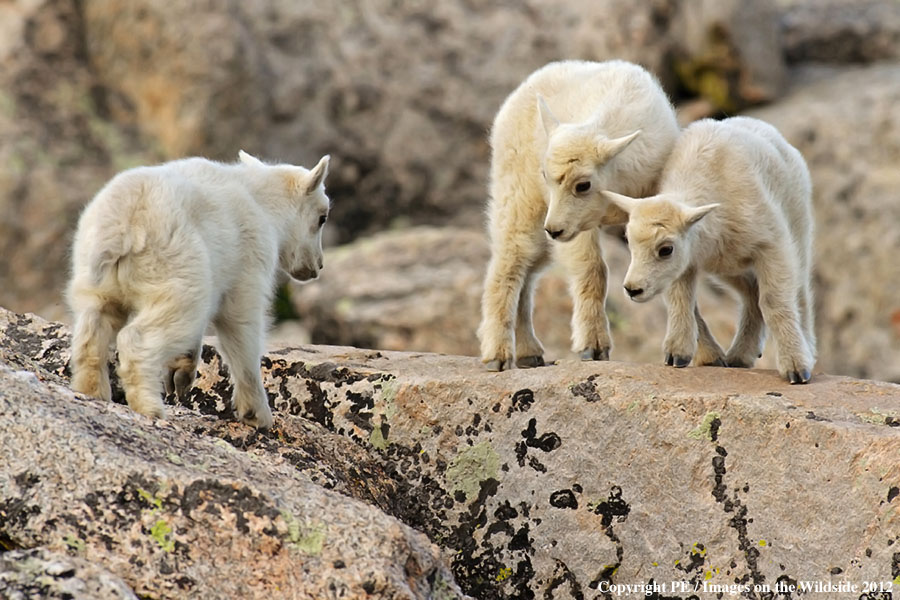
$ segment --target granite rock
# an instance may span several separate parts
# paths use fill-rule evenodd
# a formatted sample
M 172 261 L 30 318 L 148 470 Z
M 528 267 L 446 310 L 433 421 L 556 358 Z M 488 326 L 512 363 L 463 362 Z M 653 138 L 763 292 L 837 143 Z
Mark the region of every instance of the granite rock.
M 453 573 L 463 589 L 475 598 L 579 598 L 597 596 L 609 583 L 761 586 L 802 581 L 826 581 L 834 584 L 881 580 L 898 569 L 900 470 L 900 386 L 816 373 L 808 386 L 790 386 L 771 371 L 563 361 L 554 366 L 496 374 L 483 372 L 476 358 L 311 346 L 300 348 L 271 348 L 262 361 L 264 378 L 276 416 L 272 444 L 284 426 L 304 418 L 361 449 L 382 465 L 395 492 L 386 511 L 425 534 L 451 557 Z M 1 423 L 17 423 L 17 449 L 30 448 L 30 438 L 45 440 L 27 468 L 16 463 L 0 471 L 0 501 L 7 516 L 11 497 L 22 499 L 0 532 L 23 546 L 52 545 L 56 536 L 113 529 L 120 522 L 137 545 L 127 550 L 153 556 L 140 573 L 93 535 L 85 534 L 101 563 L 133 586 L 147 586 L 143 573 L 171 560 L 182 575 L 208 541 L 200 540 L 185 511 L 217 535 L 244 522 L 251 534 L 227 538 L 228 552 L 251 562 L 287 543 L 292 528 L 275 518 L 267 524 L 282 537 L 265 546 L 247 548 L 248 540 L 266 541 L 266 507 L 291 505 L 304 540 L 315 535 L 310 519 L 328 523 L 328 541 L 339 528 L 336 505 L 352 504 L 360 516 L 364 505 L 305 483 L 302 471 L 288 471 L 277 494 L 265 481 L 282 471 L 271 452 L 251 439 L 244 448 L 209 441 L 203 432 L 192 435 L 191 422 L 225 415 L 230 389 L 213 347 L 205 348 L 198 381 L 184 406 L 170 406 L 170 421 L 153 423 L 118 406 L 80 397 L 55 383 L 66 352 L 49 352 L 50 338 L 65 341 L 64 327 L 51 332 L 36 318 L 3 313 L 3 362 Z M 94 471 L 81 474 L 88 481 L 112 477 L 101 489 L 109 505 L 75 520 L 52 516 L 53 496 L 34 494 L 37 489 L 97 487 L 71 479 L 70 466 L 86 465 L 94 457 Z M 185 500 L 181 482 L 228 475 L 231 487 Z M 394 553 L 404 556 L 419 538 L 393 525 Z M 147 464 L 139 480 L 119 467 L 139 459 Z M 332 504 L 315 517 L 305 511 L 326 494 Z M 313 579 L 320 577 L 314 558 L 304 554 L 301 563 Z M 50 370 L 24 373 L 25 367 L 48 360 Z M 31 420 L 20 418 L 26 409 L 8 399 L 25 398 Z M 54 451 L 62 437 L 71 445 L 68 454 Z M 153 529 L 156 523 L 172 521 L 172 532 Z M 689 593 L 668 590 L 664 597 L 687 598 Z M 258 568 L 272 570 L 278 552 Z M 391 520 L 364 512 L 379 525 Z M 368 552 L 381 557 L 381 543 Z M 92 440 L 82 445 L 75 431 Z M 219 502 L 218 491 L 233 499 Z

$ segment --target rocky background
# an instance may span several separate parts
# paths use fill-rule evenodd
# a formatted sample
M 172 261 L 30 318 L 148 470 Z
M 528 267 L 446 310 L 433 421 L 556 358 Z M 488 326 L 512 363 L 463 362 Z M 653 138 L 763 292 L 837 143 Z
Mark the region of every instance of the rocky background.
M 0 5 L 0 306 L 66 320 L 61 294 L 67 275 L 67 253 L 78 212 L 109 177 L 128 166 L 196 154 L 231 161 L 240 147 L 266 158 L 310 165 L 324 152 L 335 157 L 327 188 L 334 201 L 324 279 L 293 291 L 293 312 L 286 302 L 279 314 L 301 318 L 275 334 L 289 340 L 475 355 L 481 281 L 488 256 L 482 219 L 489 154 L 487 131 L 502 100 L 529 73 L 549 60 L 626 58 L 655 71 L 677 104 L 684 123 L 705 115 L 748 114 L 773 122 L 806 157 L 813 175 L 817 232 L 815 280 L 821 371 L 900 382 L 900 133 L 900 4 L 895 0 L 580 0 L 567 3 L 385 0 L 346 2 L 142 0 L 8 0 Z M 664 316 L 662 301 L 641 307 L 625 302 L 619 287 L 628 258 L 619 240 L 605 240 L 611 266 L 610 297 L 616 360 L 659 362 Z M 552 359 L 567 358 L 570 308 L 562 272 L 550 271 L 542 286 L 536 325 Z M 725 345 L 735 329 L 736 308 L 730 295 L 710 286 L 700 300 L 717 336 Z M 771 347 L 759 364 L 772 365 Z

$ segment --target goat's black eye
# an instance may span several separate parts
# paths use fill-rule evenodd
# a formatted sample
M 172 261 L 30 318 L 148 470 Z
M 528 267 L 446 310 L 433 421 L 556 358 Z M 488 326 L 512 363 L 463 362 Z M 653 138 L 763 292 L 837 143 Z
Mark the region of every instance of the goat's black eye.
M 591 186 L 590 181 L 583 181 L 576 184 L 575 189 L 576 193 L 584 193 L 590 190 Z
M 672 254 L 674 249 L 672 245 L 664 245 L 659 248 L 658 252 L 659 258 L 669 258 Z
M 327 216 L 326 215 L 322 215 L 319 219 L 319 226 L 320 228 L 324 226 L 327 220 Z

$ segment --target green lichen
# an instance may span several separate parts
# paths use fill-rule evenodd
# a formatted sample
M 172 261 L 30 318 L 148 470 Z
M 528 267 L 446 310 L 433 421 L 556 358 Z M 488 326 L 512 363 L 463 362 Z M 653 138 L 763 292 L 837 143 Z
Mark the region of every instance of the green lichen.
M 80 553 L 84 551 L 86 546 L 85 542 L 78 537 L 71 534 L 67 534 L 63 539 L 63 540 L 69 549 L 77 553 Z
M 445 473 L 446 480 L 453 492 L 462 491 L 469 501 L 477 497 L 481 482 L 492 478 L 496 478 L 498 473 L 500 460 L 498 455 L 489 442 L 485 441 L 467 448 L 458 454 L 450 463 Z
M 882 412 L 877 407 L 873 407 L 868 413 L 856 413 L 859 418 L 870 424 L 883 425 L 888 423 L 888 418 L 892 422 L 898 420 L 898 414 L 892 411 Z
M 172 452 L 168 452 L 165 457 L 172 463 L 179 466 L 185 464 L 182 458 L 178 455 Z
M 158 519 L 149 532 L 151 536 L 165 552 L 173 552 L 175 547 L 174 542 L 171 538 L 172 529 L 163 519 Z
M 316 556 L 322 552 L 326 536 L 326 526 L 320 522 L 311 522 L 301 523 L 295 519 L 293 515 L 287 511 L 281 511 L 281 515 L 287 526 L 287 533 L 286 537 L 291 546 L 307 555 Z
M 396 380 L 390 379 L 380 383 L 381 391 L 381 414 L 388 419 L 392 419 L 397 413 L 397 409 L 395 405 L 395 400 L 398 390 L 399 385 Z
M 138 488 L 137 491 L 140 497 L 148 503 L 155 507 L 155 510 L 161 510 L 162 506 L 162 500 L 155 495 L 140 488 Z
M 369 441 L 373 448 L 380 450 L 385 450 L 391 444 L 384 436 L 381 427 L 375 426 L 369 436 Z
M 699 426 L 688 433 L 688 437 L 699 440 L 713 441 L 711 429 L 712 428 L 712 424 L 716 419 L 721 420 L 719 412 L 711 411 L 704 416 L 703 420 Z

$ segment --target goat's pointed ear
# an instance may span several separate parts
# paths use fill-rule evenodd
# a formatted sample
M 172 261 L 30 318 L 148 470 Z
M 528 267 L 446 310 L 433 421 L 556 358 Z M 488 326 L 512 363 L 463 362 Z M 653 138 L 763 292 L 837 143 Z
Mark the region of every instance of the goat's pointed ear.
M 618 138 L 610 139 L 603 139 L 597 142 L 598 153 L 607 159 L 607 160 L 617 155 L 621 152 L 633 141 L 641 134 L 641 130 L 637 130 L 629 134 Z
M 602 197 L 609 202 L 610 206 L 624 214 L 624 219 L 621 215 L 617 218 L 621 219 L 619 223 L 614 222 L 609 224 L 620 224 L 628 222 L 628 217 L 640 200 L 628 196 L 605 190 L 600 192 Z M 607 217 L 614 218 L 615 212 L 607 210 Z
M 690 207 L 685 210 L 685 228 L 689 227 L 697 223 L 705 216 L 718 207 L 719 203 L 714 203 L 697 207 Z
M 324 155 L 314 168 L 309 173 L 306 188 L 306 193 L 308 194 L 314 191 L 323 184 L 328 172 L 328 169 L 330 161 L 330 155 Z
M 240 150 L 238 155 L 241 162 L 246 165 L 258 166 L 262 166 L 264 163 L 255 157 L 244 151 Z
M 543 97 L 539 93 L 537 96 L 537 104 L 538 110 L 545 133 L 549 137 L 552 132 L 560 125 L 560 121 L 553 115 Z

